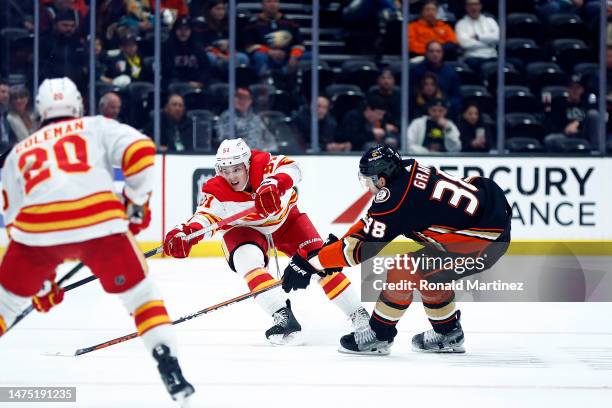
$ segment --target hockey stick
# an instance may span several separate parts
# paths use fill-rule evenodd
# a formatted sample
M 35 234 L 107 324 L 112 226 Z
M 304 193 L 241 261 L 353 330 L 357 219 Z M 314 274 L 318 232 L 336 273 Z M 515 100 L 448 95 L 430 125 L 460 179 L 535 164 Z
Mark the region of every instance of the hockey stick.
M 210 225 L 187 236 L 183 239 L 188 241 L 198 237 L 216 229 L 220 228 L 249 214 L 255 211 L 255 207 L 251 207 L 249 208 L 223 219 L 216 223 Z M 81 261 L 57 282 L 58 286 L 70 279 L 81 269 L 85 266 Z M 88 277 L 67 286 L 63 288 L 65 292 L 86 284 L 94 280 L 98 279 L 94 274 Z M 33 305 L 29 305 L 15 320 L 7 329 L 4 334 L 10 330 L 30 313 L 34 310 Z M 144 253 L 145 258 L 151 257 L 163 252 L 163 245 Z
M 279 281 L 265 288 L 255 291 L 246 293 L 193 313 L 180 318 L 172 322 L 172 325 L 176 325 L 208 313 L 233 304 L 256 296 L 260 294 L 282 285 L 282 281 Z M 79 349 L 74 352 L 75 353 L 69 356 L 78 356 L 98 350 L 139 337 L 136 331 L 132 333 L 92 346 Z M 60 353 L 55 353 L 54 355 L 63 355 Z

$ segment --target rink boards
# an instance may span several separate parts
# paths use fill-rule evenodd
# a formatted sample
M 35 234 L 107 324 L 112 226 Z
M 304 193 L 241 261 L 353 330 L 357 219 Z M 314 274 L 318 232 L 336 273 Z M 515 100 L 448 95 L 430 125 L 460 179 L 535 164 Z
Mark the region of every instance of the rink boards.
M 572 251 L 594 254 L 612 254 L 612 219 L 609 215 L 612 192 L 612 184 L 609 179 L 612 174 L 612 158 L 557 157 L 537 158 L 513 157 L 417 157 L 418 162 L 436 166 L 447 172 L 461 177 L 480 176 L 492 178 L 505 190 L 513 211 L 512 233 L 513 241 L 526 243 L 512 246 L 511 253 L 547 254 L 558 249 L 558 241 L 572 246 Z M 308 214 L 322 235 L 329 233 L 342 234 L 369 207 L 370 199 L 357 180 L 358 156 L 294 156 L 303 168 L 303 180 L 298 187 L 300 209 Z M 196 207 L 202 184 L 214 174 L 214 156 L 158 155 L 156 160 L 155 183 L 151 204 L 153 219 L 150 227 L 138 236 L 139 242 L 147 249 L 158 245 L 169 228 L 188 219 Z M 219 256 L 223 254 L 217 239 L 194 247 L 193 256 Z M 121 173 L 116 171 L 117 190 L 121 188 L 123 182 Z M 5 234 L 1 234 L 0 244 L 6 245 Z

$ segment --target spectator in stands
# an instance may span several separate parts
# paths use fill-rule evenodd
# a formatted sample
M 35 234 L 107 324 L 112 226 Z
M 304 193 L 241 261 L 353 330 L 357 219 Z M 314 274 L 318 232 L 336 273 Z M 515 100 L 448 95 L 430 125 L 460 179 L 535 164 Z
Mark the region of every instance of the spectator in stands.
M 23 140 L 28 137 L 39 127 L 33 113 L 29 108 L 30 96 L 28 89 L 23 85 L 15 85 L 10 88 L 10 103 L 9 112 L 7 116 L 7 120 L 12 130 L 18 141 Z
M 136 37 L 133 33 L 128 32 L 121 40 L 121 45 L 120 47 L 121 53 L 111 60 L 108 67 L 107 76 L 113 79 L 113 84 L 121 87 L 126 86 L 133 81 L 145 81 L 149 79 L 152 73 L 145 69 L 142 56 L 139 52 Z
M 577 13 L 584 4 L 584 0 L 536 0 L 535 10 L 539 17 L 545 20 L 551 15 L 557 13 L 563 12 L 572 13 Z
M 58 13 L 55 18 L 53 33 L 48 34 L 41 37 L 40 52 L 40 62 L 41 78 L 54 78 L 67 76 L 79 87 L 83 87 L 86 62 L 86 54 L 76 29 L 75 13 L 71 10 L 66 10 Z
M 458 40 L 451 26 L 442 21 L 437 19 L 438 8 L 438 4 L 437 0 L 426 0 L 423 5 L 421 11 L 420 18 L 416 21 L 409 23 L 409 51 L 414 54 L 423 56 L 426 52 L 427 46 L 430 42 L 435 41 L 442 45 L 445 51 L 449 56 L 456 55 Z
M 387 107 L 385 120 L 386 122 L 386 130 L 391 133 L 398 133 L 401 125 L 401 92 L 395 85 L 395 78 L 391 70 L 385 67 L 380 73 L 377 79 L 377 85 L 371 89 L 369 93 L 378 96 L 385 101 Z
M 113 119 L 120 121 L 119 116 L 121 111 L 122 105 L 122 101 L 120 97 L 116 93 L 112 92 L 108 92 L 100 98 L 99 105 L 99 113 L 104 116 L 108 118 Z
M 467 104 L 457 125 L 460 135 L 463 152 L 488 152 L 491 148 L 493 141 L 492 130 L 482 119 L 478 105 L 474 104 Z
M 444 62 L 444 51 L 442 45 L 436 41 L 432 41 L 427 45 L 427 49 L 424 61 L 411 69 L 412 83 L 419 83 L 426 73 L 430 72 L 436 75 L 439 86 L 450 104 L 450 109 L 449 116 L 454 117 L 461 111 L 462 98 L 460 91 L 460 80 L 455 70 L 450 66 Z
M 567 99 L 562 99 L 552 104 L 550 114 L 548 119 L 549 129 L 552 133 L 562 134 L 568 137 L 580 137 L 589 140 L 592 144 L 596 146 L 598 142 L 597 131 L 599 114 L 596 110 L 597 106 L 591 102 L 585 92 L 585 88 L 581 77 L 577 75 L 573 75 L 569 80 L 567 89 L 568 95 Z
M 199 43 L 205 47 L 207 54 L 213 68 L 224 71 L 228 69 L 229 49 L 229 32 L 227 14 L 227 0 L 210 0 L 204 5 L 203 16 L 204 21 L 200 30 L 194 30 L 194 35 Z M 248 56 L 242 52 L 236 52 L 236 61 L 237 65 L 248 65 L 250 62 Z
M 437 76 L 430 72 L 426 72 L 421 79 L 418 85 L 415 96 L 410 106 L 410 118 L 413 119 L 420 117 L 427 114 L 430 103 L 431 102 L 436 99 L 441 99 L 445 97 L 439 86 Z
M 244 42 L 247 50 L 251 55 L 255 69 L 260 77 L 266 77 L 273 73 L 278 72 L 285 74 L 292 74 L 297 70 L 298 62 L 304 51 L 304 47 L 298 24 L 281 14 L 278 0 L 262 0 L 262 13 L 253 17 L 243 32 Z
M 337 123 L 335 119 L 330 113 L 330 103 L 329 99 L 323 96 L 319 96 L 317 100 L 318 133 L 319 135 L 319 147 L 321 151 L 343 151 L 344 145 L 337 143 L 335 139 L 337 130 Z M 298 112 L 294 115 L 293 122 L 296 129 L 308 146 L 311 138 L 311 123 L 310 106 L 306 105 Z
M 5 79 L 0 79 L 0 153 L 4 152 L 14 145 L 18 141 L 7 119 L 9 104 L 10 93 L 9 88 L 9 84 Z
M 164 60 L 163 65 L 163 76 L 166 81 L 188 82 L 193 88 L 202 88 L 210 83 L 211 75 L 210 63 L 205 51 L 194 39 L 192 35 L 191 21 L 189 17 L 183 17 L 175 22 L 171 36 L 165 44 L 163 56 Z
M 102 43 L 100 39 L 96 37 L 95 43 L 95 47 L 96 59 L 95 63 L 96 75 L 96 81 L 98 81 L 107 84 L 112 84 L 112 78 L 106 76 L 108 68 L 108 61 L 103 51 Z
M 60 13 L 67 12 L 73 14 L 75 25 L 75 29 L 80 36 L 82 29 L 81 28 L 89 11 L 89 7 L 84 0 L 51 0 L 45 1 L 43 0 L 43 6 L 40 13 L 40 32 L 43 33 L 52 30 L 55 21 Z
M 376 95 L 368 95 L 365 107 L 352 110 L 346 113 L 343 119 L 336 138 L 336 141 L 342 145 L 342 150 L 363 151 L 377 144 L 385 144 L 397 148 L 399 144 L 396 135 L 386 131 L 385 115 L 387 106 L 384 100 Z
M 175 152 L 187 152 L 192 150 L 193 144 L 193 128 L 192 123 L 186 116 L 184 100 L 182 96 L 178 94 L 171 94 L 168 98 L 161 116 L 160 137 L 160 148 L 162 151 Z M 149 135 L 153 135 L 153 123 L 151 123 L 145 129 L 145 133 Z
M 246 88 L 237 88 L 234 99 L 235 109 L 235 120 L 234 122 L 235 130 L 234 134 L 235 138 L 242 138 L 252 148 L 267 151 L 274 151 L 278 149 L 277 142 L 274 137 L 268 130 L 264 124 L 260 116 L 253 111 L 252 106 L 253 100 L 250 90 Z M 230 112 L 227 110 L 220 115 L 216 128 L 217 137 L 219 143 L 223 140 L 230 138 L 230 132 L 232 124 L 230 121 Z
M 115 31 L 119 21 L 126 16 L 127 9 L 125 0 L 103 0 L 97 2 L 96 23 L 96 31 L 106 46 L 106 48 L 113 48 L 115 44 L 111 43 L 115 36 Z
M 464 61 L 471 67 L 473 71 L 479 72 L 481 64 L 486 61 L 492 59 L 497 58 L 497 53 L 496 46 L 499 41 L 500 32 L 497 22 L 492 18 L 482 14 L 482 5 L 480 0 L 465 0 L 466 15 L 456 24 L 455 28 L 459 43 L 463 50 Z
M 446 117 L 448 110 L 448 102 L 443 99 L 436 99 L 430 103 L 427 117 L 423 116 L 412 121 L 407 130 L 407 148 L 410 153 L 451 152 L 459 152 L 461 149 L 461 143 L 459 131 L 454 123 Z

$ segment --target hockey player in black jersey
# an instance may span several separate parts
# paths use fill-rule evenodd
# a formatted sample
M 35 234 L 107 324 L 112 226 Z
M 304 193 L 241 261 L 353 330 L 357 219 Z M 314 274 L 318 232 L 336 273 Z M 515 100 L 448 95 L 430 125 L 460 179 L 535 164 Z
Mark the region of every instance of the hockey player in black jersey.
M 460 179 L 435 168 L 422 165 L 413 159 L 403 160 L 398 152 L 387 146 L 378 146 L 367 151 L 360 160 L 359 175 L 361 181 L 375 196 L 366 216 L 350 228 L 341 240 L 330 239 L 317 255 L 308 261 L 298 252 L 285 270 L 282 286 L 287 292 L 306 287 L 313 273 L 321 274 L 324 269 L 354 266 L 374 256 L 389 242 L 401 234 L 418 242 L 424 247 L 410 254 L 413 258 L 426 256 L 471 259 L 480 266 L 467 270 L 440 268 L 438 263 L 422 264 L 417 270 L 409 271 L 393 269 L 387 271 L 387 284 L 406 279 L 440 283 L 449 282 L 489 269 L 507 250 L 510 240 L 511 211 L 502 189 L 490 179 L 478 177 Z M 344 335 L 341 340 L 340 352 L 359 354 L 388 354 L 397 332 L 396 325 L 412 301 L 413 290 L 384 290 L 380 294 L 370 321 L 370 330 Z M 413 350 L 431 352 L 463 352 L 464 335 L 460 322 L 460 311 L 455 308 L 454 290 L 431 290 L 417 286 L 426 312 L 433 329 L 412 337 Z

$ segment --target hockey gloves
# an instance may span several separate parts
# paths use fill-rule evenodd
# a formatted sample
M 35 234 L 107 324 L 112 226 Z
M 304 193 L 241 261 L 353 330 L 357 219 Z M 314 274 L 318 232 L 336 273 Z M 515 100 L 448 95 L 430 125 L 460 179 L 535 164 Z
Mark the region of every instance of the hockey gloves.
M 270 177 L 263 180 L 256 191 L 255 204 L 256 209 L 259 215 L 266 217 L 277 212 L 282 208 L 280 195 L 284 192 L 279 191 L 278 180 L 272 177 Z
M 48 312 L 53 307 L 62 302 L 64 295 L 64 290 L 57 285 L 57 283 L 48 280 L 44 282 L 43 287 L 32 299 L 32 304 L 35 309 L 40 312 L 44 313 Z
M 171 256 L 175 258 L 184 258 L 188 256 L 192 247 L 198 242 L 203 239 L 204 234 L 190 240 L 184 239 L 190 234 L 203 228 L 199 223 L 192 223 L 188 225 L 184 224 L 175 227 L 167 233 L 164 242 L 164 252 L 167 256 Z
M 140 205 L 134 203 L 126 196 L 124 191 L 123 197 L 124 201 L 124 205 L 126 209 L 126 214 L 128 218 L 129 223 L 128 227 L 130 231 L 133 235 L 137 235 L 140 232 L 148 227 L 151 221 L 151 214 L 149 206 L 149 202 L 148 198 L 144 204 Z
M 298 250 L 298 251 L 291 259 L 284 271 L 282 287 L 284 291 L 288 293 L 292 290 L 304 289 L 309 285 L 312 275 L 319 272 L 316 268 L 312 266 L 306 258 L 304 253 Z

